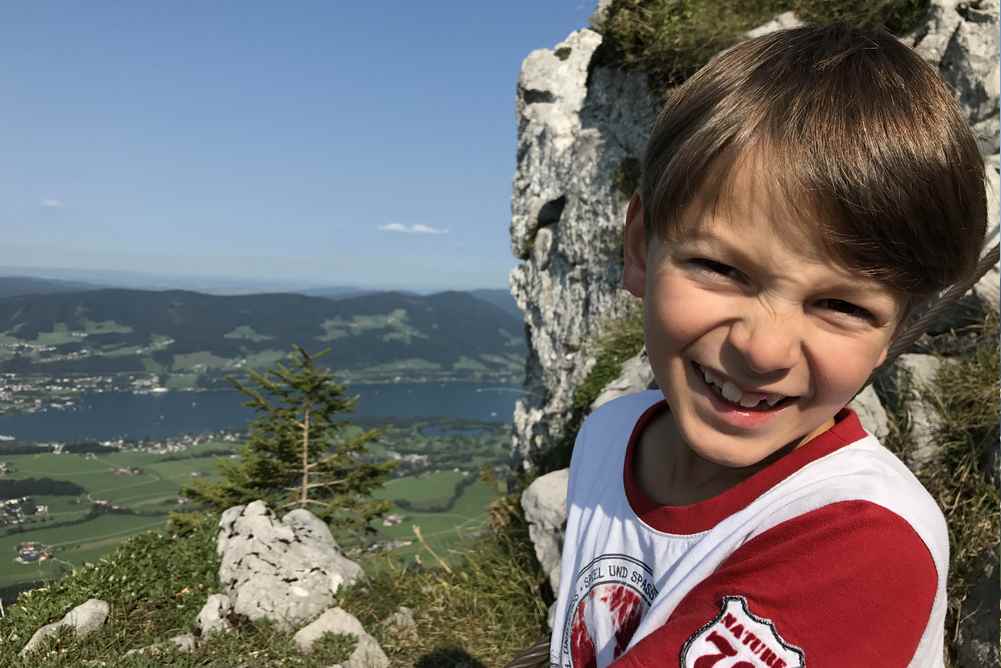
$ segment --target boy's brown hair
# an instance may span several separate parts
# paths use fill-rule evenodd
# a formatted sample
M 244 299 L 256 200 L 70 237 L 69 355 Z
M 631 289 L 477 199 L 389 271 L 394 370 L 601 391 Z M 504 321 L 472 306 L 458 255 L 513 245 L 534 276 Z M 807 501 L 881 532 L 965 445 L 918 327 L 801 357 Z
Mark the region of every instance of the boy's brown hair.
M 948 86 L 917 54 L 882 29 L 862 29 L 837 24 L 783 30 L 745 41 L 719 54 L 669 96 L 646 147 L 640 189 L 646 235 L 671 240 L 683 232 L 678 221 L 695 198 L 718 203 L 729 186 L 735 165 L 753 159 L 756 177 L 811 226 L 805 230 L 833 260 L 846 269 L 875 280 L 904 297 L 903 319 L 942 289 L 973 273 L 987 232 L 984 166 L 977 143 Z

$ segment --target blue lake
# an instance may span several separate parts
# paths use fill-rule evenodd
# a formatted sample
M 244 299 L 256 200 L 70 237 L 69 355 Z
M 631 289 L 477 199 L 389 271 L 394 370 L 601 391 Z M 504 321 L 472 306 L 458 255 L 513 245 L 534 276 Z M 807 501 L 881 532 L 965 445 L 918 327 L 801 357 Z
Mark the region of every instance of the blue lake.
M 256 413 L 241 404 L 248 399 L 234 389 L 208 392 L 170 392 L 159 394 L 135 394 L 124 392 L 82 394 L 76 406 L 23 415 L 0 415 L 0 435 L 12 436 L 19 441 L 69 441 L 87 440 L 163 438 L 189 433 L 203 433 L 226 429 L 243 429 Z M 521 386 L 491 385 L 472 383 L 399 383 L 349 386 L 346 390 L 350 396 L 359 395 L 355 413 L 345 414 L 345 419 L 360 418 L 458 418 L 503 423 L 511 423 L 515 401 L 524 393 Z

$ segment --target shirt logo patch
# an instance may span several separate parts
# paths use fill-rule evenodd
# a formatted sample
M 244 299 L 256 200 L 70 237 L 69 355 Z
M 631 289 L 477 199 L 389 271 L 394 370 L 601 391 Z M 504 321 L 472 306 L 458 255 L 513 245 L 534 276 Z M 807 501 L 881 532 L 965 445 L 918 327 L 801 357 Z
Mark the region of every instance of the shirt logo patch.
M 720 614 L 689 637 L 681 651 L 680 668 L 805 668 L 805 653 L 799 648 L 784 641 L 770 620 L 758 617 L 749 611 L 746 598 L 740 596 L 725 596 Z
M 576 574 L 571 590 L 571 597 L 567 607 L 558 665 L 562 668 L 593 668 L 607 665 L 623 654 L 644 615 L 657 594 L 649 567 L 641 561 L 627 555 L 609 554 L 598 557 Z

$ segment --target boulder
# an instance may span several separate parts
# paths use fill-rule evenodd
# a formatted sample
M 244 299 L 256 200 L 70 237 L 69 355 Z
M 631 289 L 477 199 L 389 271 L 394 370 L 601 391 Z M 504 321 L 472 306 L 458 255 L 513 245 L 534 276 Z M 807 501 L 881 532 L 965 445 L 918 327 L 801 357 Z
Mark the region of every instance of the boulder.
M 873 386 L 870 384 L 853 399 L 849 405 L 858 415 L 863 427 L 872 434 L 882 443 L 885 439 L 889 432 L 888 416 Z
M 998 592 L 999 572 L 998 546 L 994 546 L 986 551 L 979 559 L 975 571 L 976 575 L 959 616 L 958 640 L 956 645 L 958 668 L 981 668 L 1001 665 L 998 640 L 1001 623 Z
M 90 599 L 69 611 L 61 620 L 43 626 L 36 631 L 21 651 L 19 655 L 24 656 L 35 650 L 45 639 L 55 635 L 63 628 L 69 628 L 73 630 L 77 638 L 82 638 L 100 628 L 105 622 L 109 613 L 109 603 L 98 599 Z
M 214 594 L 210 596 L 198 615 L 196 623 L 203 637 L 215 632 L 227 632 L 233 629 L 227 617 L 233 609 L 230 600 L 225 594 Z
M 311 653 L 313 644 L 326 633 L 355 636 L 357 644 L 349 659 L 340 666 L 344 668 L 388 668 L 390 661 L 374 638 L 366 632 L 357 618 L 339 607 L 335 607 L 327 610 L 314 621 L 297 632 L 293 639 L 300 651 L 305 654 Z
M 217 541 L 217 552 L 220 558 L 219 579 L 223 590 L 229 598 L 234 613 L 244 615 L 253 620 L 265 618 L 284 628 L 291 628 L 312 619 L 334 604 L 334 594 L 342 584 L 351 584 L 364 573 L 359 565 L 343 556 L 325 524 L 306 510 L 295 510 L 287 514 L 279 521 L 263 501 L 256 501 L 248 505 L 231 508 L 224 512 L 220 520 Z
M 900 355 L 885 378 L 883 399 L 884 403 L 894 409 L 905 409 L 909 419 L 908 448 L 901 456 L 911 469 L 917 471 L 936 458 L 939 448 L 937 433 L 941 420 L 934 398 L 934 379 L 942 365 L 949 363 L 945 359 L 925 354 L 909 353 Z
M 553 592 L 559 591 L 561 554 L 567 514 L 566 501 L 568 489 L 569 469 L 562 469 L 542 476 L 533 481 L 522 495 L 521 502 L 529 528 L 529 536 L 532 541 L 538 561 L 547 575 Z

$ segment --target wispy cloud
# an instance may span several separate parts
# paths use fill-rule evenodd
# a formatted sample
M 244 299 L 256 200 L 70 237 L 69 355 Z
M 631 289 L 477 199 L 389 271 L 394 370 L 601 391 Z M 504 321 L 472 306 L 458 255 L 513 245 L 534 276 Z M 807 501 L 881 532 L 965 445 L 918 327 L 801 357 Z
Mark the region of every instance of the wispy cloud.
M 427 225 L 419 224 L 415 224 L 408 226 L 398 223 L 389 223 L 391 224 L 381 225 L 378 229 L 382 231 L 403 233 L 410 234 L 446 234 L 449 230 L 436 228 Z
M 59 199 L 50 198 L 41 200 L 40 206 L 44 208 L 62 208 L 64 205 L 63 201 Z

